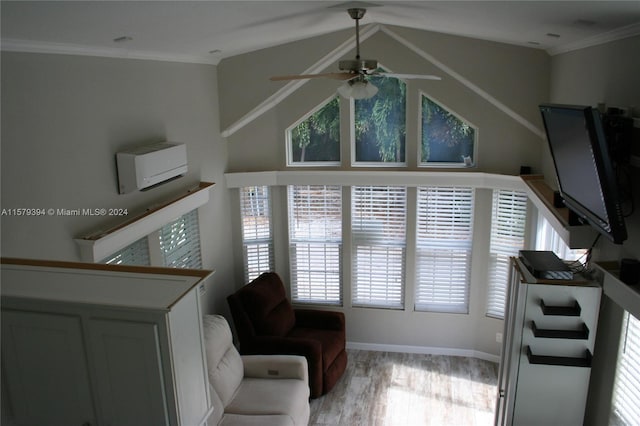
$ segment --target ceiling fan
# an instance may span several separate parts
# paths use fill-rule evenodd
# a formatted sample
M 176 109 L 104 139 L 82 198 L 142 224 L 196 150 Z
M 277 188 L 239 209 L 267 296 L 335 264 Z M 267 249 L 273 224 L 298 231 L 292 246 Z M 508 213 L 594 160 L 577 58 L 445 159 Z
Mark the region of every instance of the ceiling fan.
M 355 20 L 356 34 L 356 55 L 355 59 L 340 60 L 338 66 L 341 72 L 276 76 L 269 78 L 273 81 L 280 81 L 319 78 L 326 78 L 340 80 L 344 80 L 346 83 L 337 90 L 343 97 L 358 99 L 365 99 L 374 96 L 378 91 L 377 87 L 368 81 L 367 77 L 374 76 L 383 76 L 407 79 L 417 79 L 442 80 L 439 76 L 430 75 L 389 73 L 378 71 L 378 62 L 374 59 L 361 59 L 360 54 L 359 21 L 366 14 L 366 9 L 362 8 L 349 8 L 347 11 L 351 18 Z

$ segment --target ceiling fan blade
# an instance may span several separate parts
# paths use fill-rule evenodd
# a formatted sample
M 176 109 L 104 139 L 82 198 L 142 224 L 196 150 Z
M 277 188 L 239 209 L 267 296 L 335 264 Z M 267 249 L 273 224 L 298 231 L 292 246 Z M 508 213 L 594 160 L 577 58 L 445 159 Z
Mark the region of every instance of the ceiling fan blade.
M 269 79 L 272 81 L 276 81 L 297 80 L 302 79 L 323 78 L 327 78 L 339 80 L 349 80 L 354 78 L 358 76 L 358 74 L 347 72 L 341 73 L 333 73 L 311 74 L 292 75 L 284 76 L 274 76 Z
M 411 74 L 392 73 L 380 72 L 376 72 L 368 75 L 375 76 L 381 76 L 392 77 L 402 79 L 416 79 L 437 80 L 441 80 L 442 78 L 438 76 L 433 75 Z

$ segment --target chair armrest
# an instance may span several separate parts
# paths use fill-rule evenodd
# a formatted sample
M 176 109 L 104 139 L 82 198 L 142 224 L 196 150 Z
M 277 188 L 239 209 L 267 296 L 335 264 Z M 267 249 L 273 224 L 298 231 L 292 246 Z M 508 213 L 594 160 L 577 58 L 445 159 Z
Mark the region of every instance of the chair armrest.
M 283 379 L 298 379 L 308 383 L 308 365 L 305 357 L 294 355 L 244 355 L 242 359 L 244 366 L 244 376 L 254 378 Z
M 296 325 L 298 327 L 313 328 L 334 330 L 343 331 L 345 330 L 345 318 L 343 312 L 302 309 L 295 309 Z

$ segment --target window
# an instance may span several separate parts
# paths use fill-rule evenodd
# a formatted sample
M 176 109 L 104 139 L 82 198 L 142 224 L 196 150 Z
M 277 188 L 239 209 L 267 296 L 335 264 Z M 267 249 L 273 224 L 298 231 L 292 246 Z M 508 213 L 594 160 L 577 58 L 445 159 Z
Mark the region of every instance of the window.
M 193 210 L 175 221 L 162 227 L 159 232 L 160 248 L 163 255 L 164 265 L 168 267 L 200 269 L 202 268 L 199 231 L 198 214 L 197 210 Z
M 415 309 L 420 311 L 468 313 L 469 289 L 472 243 L 473 203 L 473 192 L 472 188 L 447 187 L 418 188 L 417 238 L 416 243 L 416 288 Z
M 355 140 L 354 153 L 355 163 L 375 163 L 379 166 L 383 163 L 390 165 L 404 165 L 405 159 L 406 111 L 406 84 L 401 80 L 395 78 L 382 76 L 380 77 L 369 77 L 369 81 L 380 89 L 378 93 L 370 99 L 354 100 L 355 116 Z
M 527 196 L 524 192 L 509 190 L 493 190 L 493 201 L 490 246 L 490 258 L 488 282 L 487 316 L 502 319 L 504 318 L 507 284 L 510 266 L 510 256 L 516 256 L 524 247 L 524 242 L 527 207 Z
M 618 360 L 617 371 L 614 388 L 612 404 L 613 406 L 610 421 L 610 425 L 615 426 L 626 426 L 637 425 L 638 419 L 640 419 L 640 320 L 625 311 Z
M 288 138 L 288 165 L 334 165 L 340 163 L 340 126 L 339 101 L 337 97 L 333 98 L 306 117 L 287 132 Z
M 292 300 L 296 302 L 337 304 L 341 303 L 342 210 L 341 186 L 324 186 L 302 185 L 288 187 L 289 231 L 289 248 L 291 275 L 291 286 Z
M 240 188 L 240 204 L 241 210 L 243 249 L 246 282 L 250 282 L 262 273 L 274 270 L 273 238 L 272 233 L 269 190 L 269 186 L 252 186 Z
M 564 260 L 576 261 L 585 256 L 588 250 L 586 249 L 570 249 L 551 225 L 542 215 L 538 215 L 538 221 L 536 237 L 536 250 L 545 250 L 552 251 L 560 258 Z
M 150 265 L 148 238 L 145 237 L 114 253 L 107 258 L 102 260 L 100 263 L 120 265 L 136 265 L 143 266 Z
M 422 136 L 420 158 L 420 164 L 426 166 L 467 167 L 471 167 L 475 162 L 475 150 L 476 132 L 474 128 L 427 97 L 422 94 Z
M 406 244 L 406 187 L 366 186 L 352 187 L 352 274 L 352 303 L 357 306 L 403 308 L 404 279 Z
M 197 209 L 190 211 L 176 220 L 164 226 L 160 229 L 142 238 L 121 250 L 102 260 L 100 263 L 130 265 L 159 265 L 168 267 L 202 269 L 199 228 Z

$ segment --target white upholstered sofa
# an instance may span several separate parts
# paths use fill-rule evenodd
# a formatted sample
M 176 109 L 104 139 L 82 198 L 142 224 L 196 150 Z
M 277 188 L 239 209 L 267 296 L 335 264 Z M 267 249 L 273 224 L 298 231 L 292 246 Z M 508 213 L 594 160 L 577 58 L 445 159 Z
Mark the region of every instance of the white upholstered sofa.
M 241 356 L 233 344 L 231 330 L 225 318 L 218 315 L 205 315 L 203 322 L 211 396 L 214 410 L 207 423 L 208 426 L 221 425 L 290 426 L 307 425 L 309 420 L 309 394 L 307 361 L 303 356 L 283 355 L 261 355 Z

